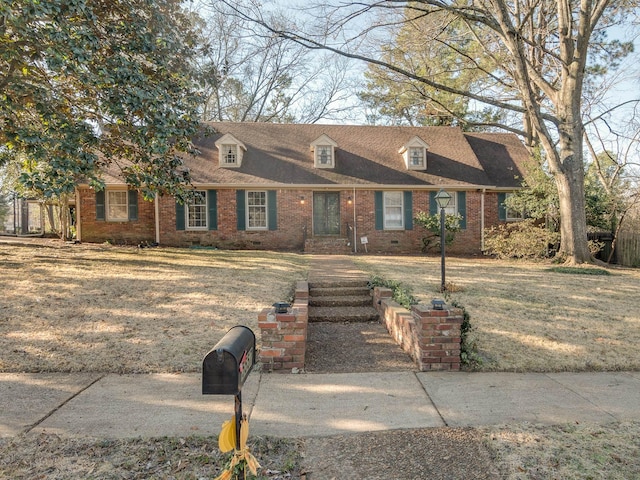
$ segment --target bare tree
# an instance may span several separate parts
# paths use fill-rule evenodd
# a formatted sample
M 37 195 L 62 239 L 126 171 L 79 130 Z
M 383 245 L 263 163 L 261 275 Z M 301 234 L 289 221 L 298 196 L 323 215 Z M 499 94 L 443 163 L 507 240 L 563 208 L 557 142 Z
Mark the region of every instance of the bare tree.
M 600 115 L 590 119 L 587 125 L 588 133 L 585 133 L 585 143 L 591 155 L 592 162 L 589 168 L 595 178 L 607 204 L 605 212 L 607 223 L 613 237 L 611 250 L 608 259 L 609 263 L 614 255 L 618 237 L 625 226 L 627 219 L 640 205 L 640 114 L 637 107 L 627 110 L 628 115 L 622 125 L 615 125 L 610 117 L 611 112 L 607 111 Z
M 206 121 L 281 122 L 313 123 L 336 116 L 349 107 L 344 106 L 350 95 L 348 61 L 329 53 L 313 54 L 303 46 L 287 41 L 277 34 L 256 28 L 256 24 L 237 16 L 220 2 L 213 2 L 201 7 L 198 12 L 201 17 L 196 20 L 201 32 L 202 53 L 199 64 L 199 80 L 206 100 L 203 106 L 203 116 Z M 284 26 L 286 20 L 281 16 L 272 15 L 269 20 L 274 24 Z
M 269 32 L 311 49 L 322 49 L 382 67 L 439 91 L 462 96 L 475 102 L 518 115 L 522 120 L 520 128 L 510 124 L 495 125 L 523 136 L 528 145 L 538 144 L 542 146 L 559 194 L 561 225 L 561 244 L 559 254 L 569 263 L 591 262 L 592 258 L 588 248 L 584 196 L 584 165 L 583 144 L 584 128 L 582 106 L 585 83 L 591 74 L 606 67 L 605 63 L 594 66 L 593 62 L 602 59 L 610 65 L 630 50 L 627 44 L 608 42 L 604 30 L 622 20 L 623 16 L 636 13 L 638 1 L 621 2 L 610 0 L 542 0 L 535 2 L 524 0 L 471 0 L 467 2 L 449 2 L 441 0 L 417 0 L 409 3 L 393 0 L 342 2 L 335 8 L 325 2 L 313 10 L 327 21 L 319 36 L 308 30 L 284 29 L 265 18 L 255 4 L 242 6 L 221 0 L 241 18 L 253 21 Z M 468 56 L 465 68 L 481 68 L 494 82 L 493 87 L 483 90 L 466 90 L 408 69 L 377 52 L 361 49 L 365 39 L 372 36 L 378 27 L 385 28 L 394 23 L 410 24 L 418 19 L 445 13 L 466 25 L 466 37 L 483 45 L 484 63 L 476 66 L 473 58 Z M 425 49 L 432 41 L 459 51 L 459 38 L 453 41 L 440 34 L 435 38 L 424 38 Z

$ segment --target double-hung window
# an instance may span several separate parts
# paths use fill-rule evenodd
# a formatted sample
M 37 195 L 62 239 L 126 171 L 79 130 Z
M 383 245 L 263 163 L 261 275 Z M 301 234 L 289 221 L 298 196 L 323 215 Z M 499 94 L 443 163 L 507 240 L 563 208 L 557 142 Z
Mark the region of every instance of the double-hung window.
M 458 205 L 457 197 L 457 193 L 453 193 L 448 204 L 445 208 L 445 214 L 448 215 L 455 215 L 459 213 L 457 203 Z
M 424 169 L 425 166 L 424 157 L 425 148 L 421 146 L 417 147 L 409 147 L 409 156 L 410 168 L 415 169 Z
M 95 191 L 96 220 L 101 221 L 117 222 L 138 221 L 138 195 L 136 190 L 114 189 Z
M 383 196 L 384 204 L 384 229 L 404 229 L 403 199 L 403 192 L 399 191 L 385 191 Z
M 454 215 L 458 214 L 460 217 L 459 222 L 459 226 L 462 230 L 467 228 L 466 221 L 466 192 L 462 191 L 456 192 L 448 192 L 451 196 L 450 200 L 447 206 L 444 210 L 446 215 Z M 436 197 L 437 191 L 432 191 L 429 195 L 429 211 L 430 215 L 440 215 L 440 210 L 437 204 Z
M 188 202 L 186 210 L 186 225 L 188 229 L 207 229 L 207 198 L 206 191 L 195 191 L 192 199 Z
M 222 147 L 223 165 L 237 165 L 237 157 L 238 159 L 237 150 L 238 146 L 235 144 L 223 144 Z
M 247 217 L 247 229 L 268 229 L 267 216 L 267 191 L 247 191 L 247 207 L 246 211 Z
M 106 192 L 107 194 L 107 221 L 127 221 L 129 217 L 128 212 L 128 190 L 111 190 Z
M 333 147 L 330 145 L 318 145 L 316 148 L 316 161 L 318 166 L 328 167 L 333 166 L 333 160 L 332 155 Z

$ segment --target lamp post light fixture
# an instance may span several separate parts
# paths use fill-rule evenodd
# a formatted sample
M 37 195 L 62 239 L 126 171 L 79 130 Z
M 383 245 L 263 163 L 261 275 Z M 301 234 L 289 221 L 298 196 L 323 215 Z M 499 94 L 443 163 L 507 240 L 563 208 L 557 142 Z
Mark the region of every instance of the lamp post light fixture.
M 441 232 L 440 236 L 441 256 L 441 286 L 440 291 L 442 292 L 446 291 L 445 276 L 445 209 L 448 205 L 452 197 L 449 193 L 441 189 L 435 197 L 436 202 L 440 210 L 440 227 Z

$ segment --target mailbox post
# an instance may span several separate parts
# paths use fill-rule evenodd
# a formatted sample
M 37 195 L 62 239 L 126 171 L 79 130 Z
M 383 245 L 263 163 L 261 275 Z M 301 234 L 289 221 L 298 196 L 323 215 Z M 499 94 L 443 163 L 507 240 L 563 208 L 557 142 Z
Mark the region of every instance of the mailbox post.
M 236 427 L 236 449 L 240 450 L 240 430 L 242 418 L 242 402 L 241 391 L 244 383 L 256 362 L 255 347 L 255 335 L 252 330 L 247 327 L 239 325 L 231 328 L 219 342 L 204 356 L 202 371 L 202 394 L 235 395 L 235 401 L 234 407 Z

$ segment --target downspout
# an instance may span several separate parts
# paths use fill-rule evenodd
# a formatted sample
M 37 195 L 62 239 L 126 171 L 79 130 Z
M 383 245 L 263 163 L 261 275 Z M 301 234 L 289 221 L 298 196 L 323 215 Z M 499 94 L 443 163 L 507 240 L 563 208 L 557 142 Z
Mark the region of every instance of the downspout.
M 481 249 L 483 253 L 485 249 L 485 200 L 486 188 L 483 188 L 481 195 L 481 215 L 480 220 L 481 220 L 480 224 L 481 230 Z
M 155 216 L 155 241 L 159 246 L 160 242 L 160 232 L 159 205 L 158 194 L 156 193 L 154 198 Z
M 81 211 L 81 206 L 82 204 L 80 200 L 80 193 L 77 187 L 75 190 L 76 218 L 76 240 L 81 243 L 82 239 L 82 235 L 81 233 L 82 229 L 81 218 L 82 218 Z
M 354 186 L 353 191 L 353 239 L 354 253 L 357 253 L 357 232 L 356 221 L 357 217 L 356 212 L 356 191 Z

